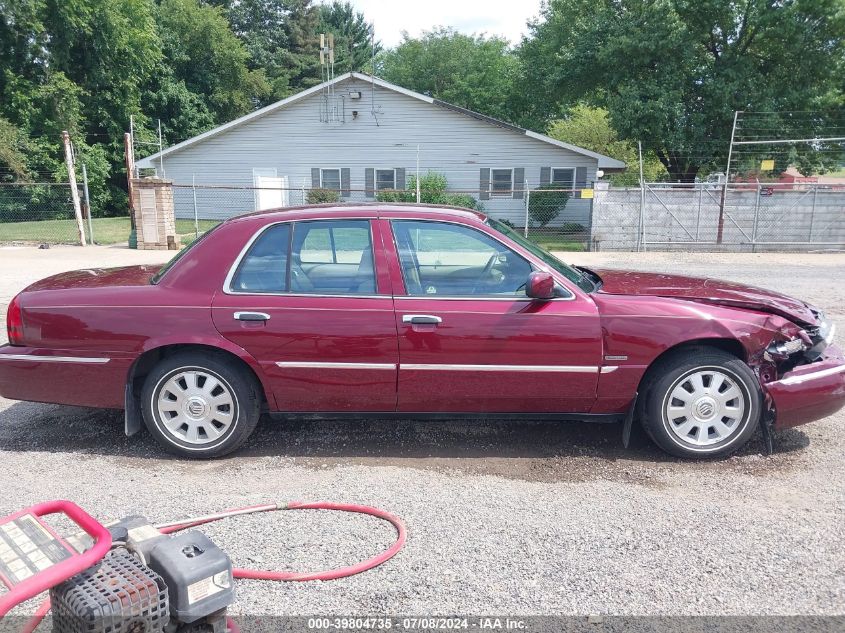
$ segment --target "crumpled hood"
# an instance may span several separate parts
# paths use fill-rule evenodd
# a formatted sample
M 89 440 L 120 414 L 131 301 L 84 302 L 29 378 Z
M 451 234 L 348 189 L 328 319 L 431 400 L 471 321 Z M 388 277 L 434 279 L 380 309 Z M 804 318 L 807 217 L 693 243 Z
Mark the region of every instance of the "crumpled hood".
M 54 275 L 38 281 L 26 288 L 27 291 L 34 291 L 79 288 L 89 288 L 109 286 L 133 286 L 148 285 L 152 277 L 157 273 L 161 266 L 136 265 L 132 266 L 109 268 L 93 268 L 71 271 Z
M 755 310 L 776 314 L 799 324 L 813 326 L 818 325 L 818 319 L 811 306 L 797 299 L 769 290 L 737 283 L 707 278 L 699 278 L 676 275 L 619 270 L 593 269 L 601 277 L 603 284 L 598 292 L 606 294 L 668 297 Z

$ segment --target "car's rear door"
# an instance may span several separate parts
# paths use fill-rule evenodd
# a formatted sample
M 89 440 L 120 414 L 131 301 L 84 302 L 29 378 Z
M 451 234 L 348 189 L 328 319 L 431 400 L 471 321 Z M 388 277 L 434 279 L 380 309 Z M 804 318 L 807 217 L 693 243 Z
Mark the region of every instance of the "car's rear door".
M 397 336 L 389 278 L 378 227 L 369 217 L 282 222 L 263 228 L 246 248 L 228 276 L 225 288 L 215 296 L 212 309 L 215 326 L 225 337 L 244 348 L 257 359 L 271 384 L 279 410 L 301 412 L 394 411 L 396 406 Z
M 524 295 L 524 285 L 533 267 L 528 259 L 481 229 L 456 222 L 402 219 L 398 214 L 381 222 L 390 224 L 394 238 L 392 258 L 395 288 L 406 287 L 395 298 L 397 326 L 399 334 L 399 411 L 419 412 L 587 413 L 595 402 L 602 352 L 601 328 L 595 304 L 586 296 L 573 292 L 551 301 L 532 301 Z

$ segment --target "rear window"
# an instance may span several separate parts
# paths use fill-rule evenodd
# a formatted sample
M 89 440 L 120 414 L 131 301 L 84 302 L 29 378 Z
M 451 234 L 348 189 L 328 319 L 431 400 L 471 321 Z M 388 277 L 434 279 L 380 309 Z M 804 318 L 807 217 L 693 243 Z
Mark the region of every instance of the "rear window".
M 231 289 L 238 292 L 285 292 L 287 288 L 287 265 L 290 237 L 290 225 L 285 223 L 272 226 L 261 233 L 242 260 L 230 284 Z
M 190 251 L 193 249 L 204 240 L 213 232 L 223 224 L 223 222 L 211 228 L 201 235 L 190 244 L 182 249 L 170 260 L 151 278 L 150 283 L 154 285 L 159 283 L 159 282 L 168 271 Z

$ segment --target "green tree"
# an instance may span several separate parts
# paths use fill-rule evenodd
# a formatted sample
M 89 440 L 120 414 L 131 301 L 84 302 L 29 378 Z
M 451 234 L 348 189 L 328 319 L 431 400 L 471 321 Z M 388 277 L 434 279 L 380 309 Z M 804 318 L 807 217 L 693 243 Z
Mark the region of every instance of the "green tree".
M 27 170 L 42 179 L 46 177 L 62 178 L 64 169 L 59 135 L 64 128 L 70 132 L 78 154 L 91 157 L 91 188 L 105 208 L 125 211 L 124 179 L 108 166 L 122 164 L 122 136 L 132 114 L 144 121 L 141 105 L 143 86 L 152 76 L 161 58 L 154 18 L 154 3 L 150 0 L 79 0 L 70 3 L 47 0 L 28 0 L 24 2 L 0 2 L 0 115 L 10 122 L 25 139 Z
M 0 181 L 9 176 L 18 179 L 25 179 L 28 175 L 26 152 L 27 148 L 26 140 L 17 127 L 7 120 L 0 116 Z
M 283 98 L 293 93 L 317 84 L 322 80 L 318 54 L 319 50 L 318 27 L 320 17 L 317 7 L 309 0 L 240 0 L 229 4 L 228 16 L 232 29 L 244 44 L 250 58 L 250 68 L 264 71 L 271 85 L 271 91 L 262 104 Z
M 638 149 L 634 142 L 620 139 L 618 134 L 611 124 L 607 110 L 583 104 L 578 104 L 569 110 L 564 118 L 553 120 L 548 129 L 548 135 L 554 138 L 626 162 L 627 170 L 617 174 L 610 174 L 607 178 L 610 183 L 619 186 L 637 185 L 639 181 L 639 164 Z M 668 174 L 653 152 L 644 154 L 644 177 L 647 183 L 664 179 Z
M 171 71 L 172 75 L 162 86 L 169 92 L 164 102 L 182 104 L 181 112 L 187 109 L 200 114 L 204 109 L 213 115 L 216 122 L 226 122 L 251 110 L 270 92 L 262 70 L 250 70 L 247 66 L 249 54 L 244 46 L 233 33 L 221 9 L 201 4 L 196 0 L 162 0 L 158 17 L 159 33 L 167 65 L 163 72 Z M 205 121 L 192 121 L 188 127 L 201 126 Z M 201 96 L 204 107 L 188 93 Z
M 420 177 L 420 203 L 454 206 L 478 210 L 483 210 L 483 205 L 472 196 L 467 194 L 448 193 L 448 184 L 447 177 L 441 173 L 430 171 Z M 376 199 L 381 202 L 402 202 L 409 203 L 416 202 L 416 176 L 412 175 L 408 180 L 405 191 L 384 191 L 377 194 Z
M 480 113 L 506 121 L 517 123 L 522 122 L 521 97 L 519 90 L 520 62 L 505 39 L 480 35 L 463 35 L 450 28 L 438 28 L 423 34 L 421 38 L 411 38 L 405 33 L 399 46 L 383 53 L 378 61 L 378 74 L 386 80 L 404 87 Z
M 546 116 L 555 117 L 560 105 L 571 105 L 585 98 L 608 109 L 612 124 L 622 138 L 642 140 L 644 148 L 654 152 L 674 180 L 691 181 L 706 169 L 723 169 L 734 110 L 789 111 L 823 109 L 835 104 L 842 92 L 845 45 L 845 15 L 841 0 L 746 0 L 551 0 L 543 7 L 541 19 L 531 25 L 531 34 L 519 51 L 537 103 L 546 103 Z M 781 118 L 782 130 L 789 129 L 786 120 Z
M 373 43 L 373 25 L 367 21 L 363 13 L 356 11 L 351 3 L 347 1 L 333 0 L 332 4 L 324 4 L 319 6 L 319 32 L 334 34 L 335 57 L 336 71 L 340 73 L 352 71 L 362 71 L 371 72 L 372 56 L 381 52 L 382 48 L 380 42 Z

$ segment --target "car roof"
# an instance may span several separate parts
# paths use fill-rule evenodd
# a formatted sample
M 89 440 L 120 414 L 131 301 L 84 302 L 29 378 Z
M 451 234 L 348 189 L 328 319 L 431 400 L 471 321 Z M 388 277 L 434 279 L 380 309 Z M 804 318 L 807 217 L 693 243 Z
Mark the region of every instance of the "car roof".
M 466 208 L 444 205 L 407 203 L 387 203 L 381 202 L 359 203 L 333 203 L 295 206 L 257 211 L 233 217 L 227 222 L 235 222 L 260 218 L 265 219 L 269 222 L 288 220 L 343 218 L 351 215 L 362 214 L 368 217 L 378 217 L 385 215 L 396 217 L 405 214 L 411 216 L 418 215 L 430 218 L 440 216 L 485 222 L 487 217 L 484 213 Z

